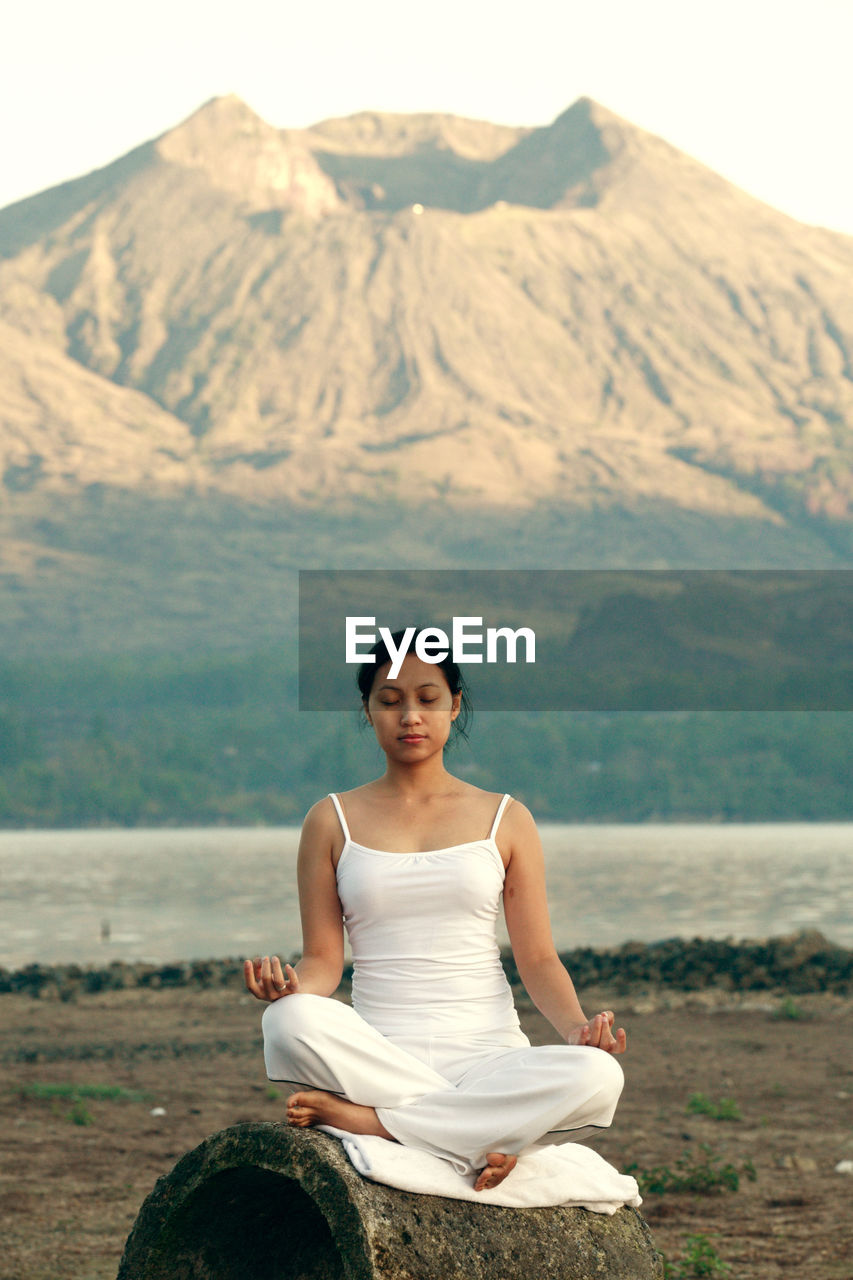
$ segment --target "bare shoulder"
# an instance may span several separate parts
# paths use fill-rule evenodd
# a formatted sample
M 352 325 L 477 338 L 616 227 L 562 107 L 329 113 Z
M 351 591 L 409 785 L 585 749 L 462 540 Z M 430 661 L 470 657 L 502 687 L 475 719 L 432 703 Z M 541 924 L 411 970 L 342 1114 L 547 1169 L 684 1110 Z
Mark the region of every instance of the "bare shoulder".
M 504 813 L 501 826 L 506 829 L 508 835 L 523 839 L 535 836 L 538 840 L 538 832 L 535 820 L 529 809 L 520 801 L 512 799 L 508 804 Z
M 300 853 L 315 853 L 321 855 L 335 852 L 336 845 L 342 842 L 341 826 L 331 797 L 327 795 L 314 804 L 307 813 L 302 825 L 300 841 Z
M 496 816 L 506 793 L 486 790 L 456 778 L 460 797 L 464 799 L 470 811 L 482 812 L 484 819 L 489 820 Z M 517 826 L 520 833 L 524 829 L 527 822 L 527 829 L 535 829 L 535 823 L 527 807 L 510 795 L 508 802 L 501 816 L 499 830 L 509 832 Z
M 323 830 L 331 830 L 338 820 L 334 804 L 331 797 L 327 795 L 315 803 L 308 811 L 303 822 L 303 832 L 307 829 L 313 833 L 317 833 Z
M 512 861 L 538 854 L 542 848 L 536 823 L 529 809 L 520 801 L 512 799 L 508 804 L 503 815 L 497 836 L 498 847 L 506 867 Z

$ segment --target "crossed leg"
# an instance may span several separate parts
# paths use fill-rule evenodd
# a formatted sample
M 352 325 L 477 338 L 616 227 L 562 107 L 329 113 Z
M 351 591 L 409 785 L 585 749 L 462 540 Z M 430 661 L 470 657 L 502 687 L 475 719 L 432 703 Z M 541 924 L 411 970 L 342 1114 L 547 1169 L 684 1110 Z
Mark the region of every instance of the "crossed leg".
M 460 1173 L 477 1172 L 476 1189 L 494 1188 L 512 1171 L 518 1153 L 534 1142 L 568 1140 L 610 1123 L 622 1085 L 622 1071 L 611 1056 L 580 1046 L 548 1046 L 501 1050 L 482 1058 L 453 1082 L 372 1028 L 349 1007 L 326 997 L 297 994 L 270 1004 L 264 1014 L 265 1057 L 269 1079 L 287 1081 L 302 1087 L 288 1098 L 288 1122 L 303 1127 L 326 1123 L 349 1132 L 382 1136 L 448 1159 Z
M 346 1133 L 363 1133 L 397 1142 L 380 1120 L 374 1107 L 365 1107 L 320 1089 L 305 1089 L 299 1093 L 292 1093 L 287 1102 L 287 1123 L 303 1129 L 312 1125 L 327 1124 Z M 481 1192 L 500 1186 L 503 1180 L 515 1169 L 517 1158 L 498 1151 L 490 1151 L 485 1159 L 485 1163 L 474 1184 L 474 1190 Z
M 377 1136 L 396 1141 L 379 1119 L 375 1108 L 353 1103 L 332 1093 L 320 1090 L 307 1090 L 292 1094 L 287 1101 L 287 1123 L 296 1127 L 308 1127 L 318 1125 L 328 1125 L 350 1133 Z M 474 1185 L 475 1190 L 493 1189 L 504 1180 L 517 1164 L 517 1156 L 492 1152 L 486 1154 L 486 1164 L 479 1173 Z

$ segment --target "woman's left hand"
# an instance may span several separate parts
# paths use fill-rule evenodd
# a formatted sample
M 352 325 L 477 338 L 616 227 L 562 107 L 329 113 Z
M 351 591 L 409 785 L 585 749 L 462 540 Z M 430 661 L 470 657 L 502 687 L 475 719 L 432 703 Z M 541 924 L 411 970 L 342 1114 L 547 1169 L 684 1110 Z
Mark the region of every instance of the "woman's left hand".
M 288 995 L 295 994 L 299 988 L 299 980 L 296 972 L 290 964 L 285 964 L 283 971 L 279 958 L 267 956 L 244 961 L 244 978 L 246 987 L 257 999 L 269 1002 L 273 1002 Z
M 614 1033 L 612 1029 L 615 1018 L 614 1012 L 608 1010 L 596 1015 L 591 1019 L 572 1028 L 566 1043 L 601 1049 L 612 1054 L 620 1054 L 626 1052 L 627 1040 L 625 1029 L 620 1028 Z

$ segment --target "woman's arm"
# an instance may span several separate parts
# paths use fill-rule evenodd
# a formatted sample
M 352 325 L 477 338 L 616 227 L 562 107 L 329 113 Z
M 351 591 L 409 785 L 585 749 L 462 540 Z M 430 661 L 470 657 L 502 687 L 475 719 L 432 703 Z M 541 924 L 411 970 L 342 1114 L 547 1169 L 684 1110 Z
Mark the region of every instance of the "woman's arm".
M 580 1004 L 571 978 L 559 959 L 552 939 L 546 893 L 544 858 L 540 839 L 532 816 L 523 805 L 513 801 L 505 814 L 500 831 L 500 843 L 503 851 L 509 850 L 503 896 L 506 923 L 519 976 L 535 1005 L 568 1043 L 588 1045 L 614 1053 L 622 1053 L 627 1045 L 624 1030 L 612 1033 L 613 1014 L 609 1011 L 587 1018 Z
M 338 827 L 331 800 L 323 800 L 311 808 L 303 824 L 298 851 L 297 873 L 302 933 L 302 956 L 296 966 L 285 965 L 284 971 L 277 956 L 244 962 L 244 975 L 247 989 L 259 999 L 272 1001 L 297 992 L 329 996 L 335 991 L 341 980 L 344 956 L 342 910 L 337 891 L 333 854 Z

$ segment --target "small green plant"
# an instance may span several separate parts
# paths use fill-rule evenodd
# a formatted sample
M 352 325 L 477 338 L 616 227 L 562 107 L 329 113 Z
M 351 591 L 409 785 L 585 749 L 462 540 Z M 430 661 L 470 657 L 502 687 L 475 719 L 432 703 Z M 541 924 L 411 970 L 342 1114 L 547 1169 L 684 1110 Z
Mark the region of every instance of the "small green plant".
M 688 1113 L 704 1115 L 719 1121 L 737 1121 L 741 1119 L 740 1108 L 735 1100 L 727 1098 L 720 1098 L 717 1102 L 713 1102 L 708 1096 L 700 1092 L 691 1095 L 686 1108 Z
M 127 1089 L 118 1085 L 94 1084 L 76 1084 L 64 1083 L 35 1083 L 22 1085 L 18 1091 L 22 1097 L 28 1097 L 38 1099 L 66 1099 L 74 1101 L 85 1098 L 103 1100 L 110 1100 L 140 1102 L 145 1100 L 146 1095 L 141 1092 Z
M 666 1260 L 664 1274 L 666 1280 L 697 1280 L 701 1278 L 727 1275 L 732 1268 L 720 1258 L 710 1238 L 704 1235 L 698 1234 L 687 1237 L 685 1254 L 676 1264 Z
M 271 1084 L 266 1088 L 265 1097 L 270 1101 L 278 1101 L 281 1097 L 281 1091 Z
M 68 1082 L 50 1083 L 34 1083 L 21 1085 L 17 1090 L 19 1097 L 50 1101 L 54 1115 L 62 1115 L 60 1103 L 66 1100 L 72 1104 L 64 1118 L 76 1125 L 87 1126 L 95 1123 L 95 1118 L 86 1104 L 86 1099 L 139 1102 L 145 1100 L 146 1094 L 117 1085 L 97 1084 L 77 1084 Z
M 94 1123 L 94 1117 L 82 1099 L 78 1098 L 74 1102 L 70 1110 L 67 1114 L 67 1118 L 72 1124 L 83 1126 L 87 1126 Z
M 701 1155 L 695 1158 L 689 1149 L 676 1161 L 674 1170 L 668 1166 L 656 1166 L 644 1170 L 634 1162 L 623 1171 L 636 1177 L 641 1194 L 664 1194 L 668 1192 L 696 1192 L 707 1194 L 738 1190 L 741 1174 L 753 1182 L 757 1176 L 753 1163 L 748 1159 L 739 1169 L 729 1162 L 724 1163 L 708 1144 L 700 1144 Z
M 791 996 L 786 995 L 772 1015 L 776 1020 L 804 1020 L 807 1016 L 805 1012 L 794 1000 Z

